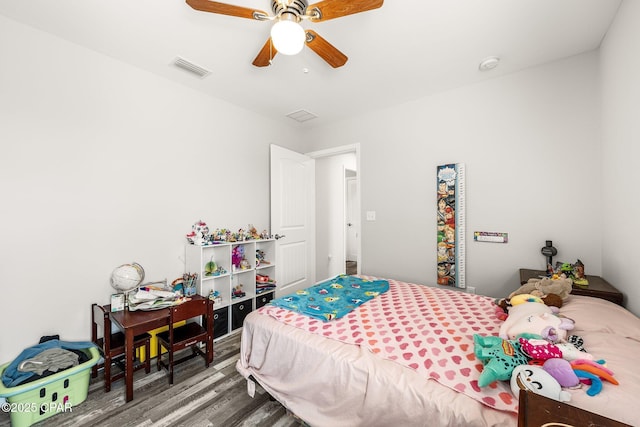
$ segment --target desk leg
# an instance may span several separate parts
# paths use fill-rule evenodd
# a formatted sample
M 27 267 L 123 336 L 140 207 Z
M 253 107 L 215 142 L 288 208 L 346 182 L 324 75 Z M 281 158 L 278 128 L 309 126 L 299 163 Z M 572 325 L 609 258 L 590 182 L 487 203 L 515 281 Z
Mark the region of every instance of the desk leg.
M 133 400 L 133 373 L 134 347 L 133 349 L 134 338 L 133 329 L 126 329 L 125 334 L 125 373 L 126 395 L 126 402 Z M 149 357 L 148 355 L 145 357 Z

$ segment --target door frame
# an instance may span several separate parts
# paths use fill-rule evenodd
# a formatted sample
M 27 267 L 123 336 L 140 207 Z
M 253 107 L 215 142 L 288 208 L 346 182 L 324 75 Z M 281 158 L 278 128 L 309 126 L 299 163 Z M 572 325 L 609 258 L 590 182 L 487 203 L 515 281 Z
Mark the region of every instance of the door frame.
M 345 154 L 354 153 L 356 161 L 356 185 L 360 220 L 362 218 L 361 211 L 362 207 L 361 200 L 361 161 L 360 144 L 358 143 L 341 146 L 310 152 L 304 153 L 307 156 L 313 159 L 335 156 Z M 361 274 L 362 260 L 362 251 L 361 244 L 362 240 L 361 225 L 361 221 L 359 221 L 356 231 L 360 237 L 357 242 L 357 274 Z M 344 233 L 344 249 L 345 259 L 342 260 L 343 264 L 346 265 L 346 233 Z M 346 204 L 343 199 L 343 210 L 346 214 Z

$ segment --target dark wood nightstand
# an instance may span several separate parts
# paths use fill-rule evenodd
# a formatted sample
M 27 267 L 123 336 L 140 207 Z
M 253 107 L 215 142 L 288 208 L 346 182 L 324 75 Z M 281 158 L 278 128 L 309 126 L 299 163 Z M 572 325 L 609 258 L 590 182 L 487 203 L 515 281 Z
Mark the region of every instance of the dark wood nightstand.
M 600 415 L 580 409 L 565 403 L 554 400 L 532 392 L 520 391 L 519 400 L 518 427 L 539 427 L 549 423 L 554 426 L 558 425 L 581 426 L 616 427 L 631 427 L 630 425 L 616 421 Z
M 599 276 L 585 275 L 589 283 L 587 287 L 580 287 L 573 284 L 571 294 L 589 296 L 607 300 L 623 306 L 623 294 L 617 289 Z M 521 283 L 526 282 L 531 278 L 537 278 L 543 275 L 547 275 L 545 271 L 529 269 L 519 269 Z

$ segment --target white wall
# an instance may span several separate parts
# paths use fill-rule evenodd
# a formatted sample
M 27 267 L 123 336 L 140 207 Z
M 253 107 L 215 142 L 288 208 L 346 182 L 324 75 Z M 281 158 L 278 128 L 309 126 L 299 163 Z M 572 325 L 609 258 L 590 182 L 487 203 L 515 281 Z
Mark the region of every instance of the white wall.
M 356 153 L 348 153 L 326 157 L 320 157 L 315 160 L 316 174 L 316 281 L 320 281 L 345 272 L 345 261 L 346 257 L 345 248 L 345 192 L 344 169 L 356 170 Z
M 360 176 L 361 180 L 362 213 L 376 210 L 377 220 L 373 222 L 362 219 L 362 273 L 434 285 L 436 278 L 436 165 L 463 161 L 467 168 L 467 285 L 476 287 L 478 293 L 502 297 L 519 285 L 518 267 L 545 268 L 545 258 L 539 253 L 546 240 L 552 240 L 559 251 L 557 260 L 574 262 L 578 257 L 584 262 L 588 274 L 601 274 L 601 209 L 600 120 L 597 53 L 590 53 L 436 95 L 314 130 L 306 137 L 316 151 L 331 145 L 361 144 Z M 473 241 L 473 231 L 509 232 L 509 244 L 478 243 Z
M 603 275 L 626 295 L 625 302 L 628 308 L 640 316 L 640 287 L 638 283 L 638 243 L 640 239 L 640 230 L 637 225 L 640 217 L 640 201 L 638 197 L 640 185 L 640 171 L 635 164 L 640 155 L 640 59 L 637 42 L 640 38 L 640 2 L 625 0 L 618 12 L 615 22 L 605 38 L 600 53 L 602 79 L 603 147 L 601 154 L 603 166 L 602 184 L 602 204 L 603 216 L 601 225 L 603 246 Z
M 212 226 L 236 229 L 252 223 L 260 230 L 270 227 L 268 209 L 255 209 L 269 204 L 269 143 L 275 143 L 300 151 L 294 133 L 248 111 L 201 94 L 0 16 L 0 56 L 4 59 L 0 68 L 0 183 L 1 187 L 0 254 L 0 322 L 2 326 L 0 362 L 12 360 L 23 348 L 35 344 L 42 335 L 59 334 L 66 340 L 89 340 L 91 302 L 108 303 L 112 289 L 109 284 L 110 272 L 120 264 L 135 261 L 144 265 L 149 280 L 173 279 L 183 274 L 184 237 L 195 220 L 202 219 Z

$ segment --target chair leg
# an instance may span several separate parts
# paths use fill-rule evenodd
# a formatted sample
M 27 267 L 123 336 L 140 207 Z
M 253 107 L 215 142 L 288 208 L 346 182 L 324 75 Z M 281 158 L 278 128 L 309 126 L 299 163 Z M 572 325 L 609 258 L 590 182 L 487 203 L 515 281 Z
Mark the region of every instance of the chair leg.
M 161 345 L 158 339 L 157 346 L 157 371 L 159 371 L 162 369 L 161 364 L 161 358 L 162 354 L 161 349 Z
M 173 349 L 168 349 L 169 357 L 169 382 L 171 386 L 173 383 L 174 364 Z
M 111 359 L 109 356 L 105 355 L 104 360 L 104 374 L 105 392 L 109 392 L 111 389 Z
M 150 341 L 148 338 L 145 343 L 145 369 L 145 373 L 149 375 L 151 367 L 150 358 L 151 358 L 150 353 Z

